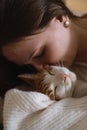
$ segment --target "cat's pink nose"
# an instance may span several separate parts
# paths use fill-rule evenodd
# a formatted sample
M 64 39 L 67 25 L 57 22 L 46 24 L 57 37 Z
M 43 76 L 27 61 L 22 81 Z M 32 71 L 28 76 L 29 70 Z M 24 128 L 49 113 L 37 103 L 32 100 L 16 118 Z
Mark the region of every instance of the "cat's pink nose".
M 66 80 L 67 77 L 69 77 L 69 75 L 65 73 L 62 73 L 60 74 L 62 79 L 65 80 Z

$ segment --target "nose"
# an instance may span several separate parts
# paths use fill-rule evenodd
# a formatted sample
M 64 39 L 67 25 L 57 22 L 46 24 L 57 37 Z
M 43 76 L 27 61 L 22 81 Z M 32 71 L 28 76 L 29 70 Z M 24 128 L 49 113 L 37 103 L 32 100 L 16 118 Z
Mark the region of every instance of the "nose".
M 60 75 L 63 80 L 66 80 L 67 77 L 69 77 L 69 75 L 65 73 L 61 73 Z
M 44 64 L 36 63 L 32 63 L 32 67 L 33 65 L 34 67 L 37 71 L 41 71 L 45 66 Z

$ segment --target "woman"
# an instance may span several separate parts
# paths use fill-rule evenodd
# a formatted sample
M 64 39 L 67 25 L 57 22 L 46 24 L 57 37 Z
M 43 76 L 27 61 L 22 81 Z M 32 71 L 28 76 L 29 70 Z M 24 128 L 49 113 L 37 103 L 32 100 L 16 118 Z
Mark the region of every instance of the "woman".
M 0 20 L 1 24 L 0 34 L 1 54 L 7 59 L 19 65 L 24 65 L 29 64 L 33 66 L 38 70 L 42 69 L 46 65 L 55 65 L 59 63 L 59 62 L 63 62 L 66 67 L 71 67 L 74 61 L 79 62 L 83 62 L 87 63 L 87 16 L 85 15 L 81 17 L 76 16 L 67 8 L 62 0 L 9 0 L 2 0 L 2 4 L 0 14 L 1 12 L 1 16 Z
M 59 62 L 63 62 L 66 67 L 70 67 L 72 66 L 74 62 L 82 62 L 87 63 L 87 15 L 80 17 L 75 16 L 66 6 L 63 2 L 62 0 L 1 0 L 0 3 L 0 43 L 1 55 L 2 55 L 8 60 L 12 62 L 22 66 L 28 64 L 32 65 L 33 66 L 38 70 L 42 69 L 46 65 L 55 65 L 59 63 Z M 2 84 L 1 86 L 1 90 L 3 89 Z M 5 89 L 6 90 L 7 90 L 5 85 L 4 83 Z M 7 64 L 5 61 L 5 65 Z M 86 71 L 86 75 L 87 77 L 87 73 Z M 3 82 L 5 81 L 7 80 L 3 80 Z

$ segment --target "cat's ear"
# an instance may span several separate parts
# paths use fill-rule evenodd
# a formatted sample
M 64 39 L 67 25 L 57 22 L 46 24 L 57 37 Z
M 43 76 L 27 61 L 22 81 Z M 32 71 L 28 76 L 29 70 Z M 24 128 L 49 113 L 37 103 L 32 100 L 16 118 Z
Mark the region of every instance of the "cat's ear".
M 38 78 L 38 75 L 36 74 L 22 74 L 18 75 L 18 77 L 19 78 L 27 83 L 30 83 L 34 84 L 35 80 L 39 79 Z

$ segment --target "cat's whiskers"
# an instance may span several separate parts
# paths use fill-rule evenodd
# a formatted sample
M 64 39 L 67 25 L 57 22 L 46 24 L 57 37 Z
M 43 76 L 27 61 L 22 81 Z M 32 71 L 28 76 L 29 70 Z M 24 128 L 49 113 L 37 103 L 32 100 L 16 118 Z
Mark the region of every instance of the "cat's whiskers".
M 55 65 L 55 66 L 59 66 L 59 62 L 58 61 Z
M 64 67 L 64 61 L 62 59 L 61 63 L 61 67 Z
M 56 63 L 56 67 L 57 66 L 61 67 L 61 61 L 60 61 Z
M 60 67 L 63 67 L 63 63 L 64 62 L 60 61 L 58 62 Z
M 61 61 L 59 61 L 59 65 L 61 68 Z
M 55 66 L 64 67 L 64 61 L 58 61 L 56 64 L 57 65 Z

